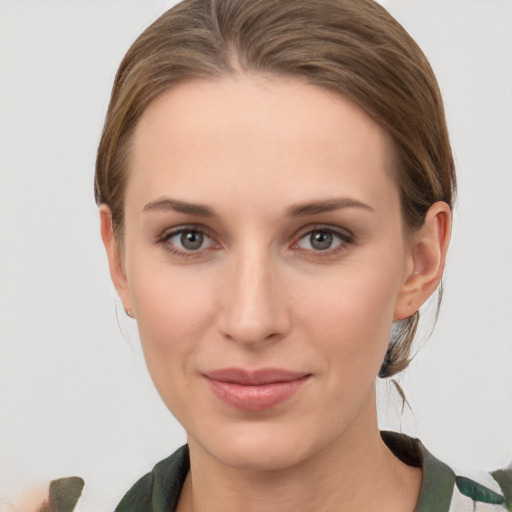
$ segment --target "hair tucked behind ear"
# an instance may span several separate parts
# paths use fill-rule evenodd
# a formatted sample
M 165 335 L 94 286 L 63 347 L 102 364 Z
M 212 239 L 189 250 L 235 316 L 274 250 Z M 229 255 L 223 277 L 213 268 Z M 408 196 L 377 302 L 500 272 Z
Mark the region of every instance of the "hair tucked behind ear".
M 381 378 L 386 378 L 394 376 L 407 368 L 413 358 L 412 351 L 412 347 L 418 327 L 420 318 L 420 314 L 418 310 L 414 315 L 399 322 L 390 342 L 382 365 L 378 375 Z M 437 291 L 437 302 L 434 317 L 434 324 L 429 334 L 430 335 L 437 320 L 439 314 L 443 293 L 443 283 L 441 282 Z M 396 387 L 404 402 L 406 402 L 405 396 L 401 388 L 395 380 L 392 380 Z
M 180 81 L 197 77 L 209 79 L 249 72 L 296 77 L 350 98 L 388 132 L 393 139 L 396 161 L 394 172 L 400 195 L 405 230 L 410 233 L 420 227 L 430 206 L 442 200 L 452 207 L 456 184 L 454 165 L 445 120 L 442 98 L 433 72 L 423 53 L 404 29 L 382 6 L 370 0 L 185 0 L 165 13 L 138 38 L 127 53 L 117 73 L 96 161 L 95 196 L 98 204 L 105 203 L 110 207 L 116 240 L 122 246 L 124 214 L 124 193 L 129 167 L 130 142 L 136 125 L 147 106 L 160 94 Z M 391 343 L 379 376 L 388 378 L 406 368 L 411 358 L 411 346 L 418 323 L 419 313 L 402 323 L 398 335 Z
M 419 312 L 417 312 L 409 318 L 401 321 L 396 333 L 390 342 L 382 365 L 378 375 L 381 378 L 391 377 L 404 370 L 409 364 L 411 360 L 411 349 L 417 329 L 419 321 Z

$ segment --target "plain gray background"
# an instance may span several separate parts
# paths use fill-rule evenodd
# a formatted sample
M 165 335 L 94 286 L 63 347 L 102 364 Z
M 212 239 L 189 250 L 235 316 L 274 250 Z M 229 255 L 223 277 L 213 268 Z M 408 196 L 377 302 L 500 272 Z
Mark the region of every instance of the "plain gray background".
M 7 498 L 34 481 L 76 474 L 88 480 L 81 510 L 109 511 L 132 482 L 185 440 L 184 433 L 159 400 L 145 371 L 134 326 L 116 302 L 99 236 L 97 211 L 93 199 L 94 158 L 115 71 L 126 49 L 145 26 L 174 2 L 159 0 L 0 0 L 0 495 Z M 512 1 L 504 0 L 385 0 L 381 1 L 422 46 L 438 76 L 445 100 L 449 125 L 459 176 L 459 198 L 447 271 L 444 302 L 435 332 L 401 381 L 413 409 L 400 417 L 400 406 L 389 386 L 380 385 L 381 425 L 420 436 L 431 451 L 452 465 L 472 469 L 497 467 L 512 459 L 512 209 Z

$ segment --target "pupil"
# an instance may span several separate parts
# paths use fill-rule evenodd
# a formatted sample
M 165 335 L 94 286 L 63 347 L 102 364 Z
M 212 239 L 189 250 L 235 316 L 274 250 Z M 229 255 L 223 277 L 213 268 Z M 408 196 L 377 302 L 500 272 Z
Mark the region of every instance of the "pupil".
M 310 238 L 311 246 L 318 250 L 326 250 L 331 246 L 332 242 L 332 234 L 327 232 L 320 231 L 316 231 L 311 234 Z
M 199 249 L 203 242 L 203 234 L 199 232 L 189 232 L 191 231 L 182 233 L 181 238 L 181 242 L 184 248 L 191 250 Z

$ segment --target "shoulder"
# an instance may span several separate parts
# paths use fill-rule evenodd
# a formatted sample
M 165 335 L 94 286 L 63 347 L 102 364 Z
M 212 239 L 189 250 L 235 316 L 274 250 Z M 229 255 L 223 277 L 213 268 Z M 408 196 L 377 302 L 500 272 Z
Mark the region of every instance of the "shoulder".
M 423 497 L 425 504 L 437 503 L 441 492 L 450 496 L 448 512 L 497 512 L 512 511 L 512 467 L 491 472 L 466 472 L 462 470 L 454 470 L 436 458 L 419 442 L 422 452 L 424 479 L 420 503 Z M 432 510 L 427 507 L 424 512 Z M 415 512 L 423 512 L 422 508 Z M 428 485 L 434 483 L 437 485 Z
M 157 464 L 152 471 L 141 478 L 133 485 L 123 498 L 115 510 L 115 512 L 162 512 L 173 511 L 177 504 L 185 478 L 188 472 L 190 463 L 189 458 L 188 446 L 184 445 L 171 455 Z
M 423 468 L 423 479 L 419 499 L 415 512 L 497 512 L 512 511 L 512 467 L 491 472 L 468 473 L 454 470 L 431 454 L 419 439 L 414 439 L 408 436 L 394 432 L 381 432 L 384 442 L 393 453 L 406 464 Z

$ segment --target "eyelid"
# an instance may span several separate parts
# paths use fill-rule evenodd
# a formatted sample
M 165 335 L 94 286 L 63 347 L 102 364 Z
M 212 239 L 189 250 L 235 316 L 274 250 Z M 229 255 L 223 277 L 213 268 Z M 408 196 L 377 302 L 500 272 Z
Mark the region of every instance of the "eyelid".
M 175 254 L 186 257 L 197 257 L 202 254 L 205 250 L 218 249 L 222 248 L 222 244 L 217 241 L 216 237 L 208 227 L 198 224 L 187 224 L 168 228 L 161 232 L 156 238 L 156 242 L 165 246 L 166 250 Z M 296 249 L 315 254 L 315 256 L 331 256 L 338 251 L 355 242 L 355 235 L 348 229 L 327 224 L 311 224 L 300 229 L 293 237 L 294 241 L 290 247 Z M 201 233 L 206 237 L 213 241 L 213 247 L 208 247 L 196 250 L 181 250 L 168 242 L 170 238 L 186 231 L 196 231 Z M 304 249 L 297 246 L 301 240 L 315 231 L 322 231 L 330 233 L 342 241 L 334 247 L 324 250 Z
M 207 227 L 203 225 L 193 224 L 188 224 L 186 225 L 181 225 L 166 229 L 157 236 L 156 243 L 164 245 L 166 249 L 172 253 L 185 257 L 192 256 L 198 256 L 206 250 L 219 248 L 220 245 Z M 169 240 L 173 237 L 187 231 L 192 232 L 198 232 L 213 241 L 213 247 L 207 247 L 196 250 L 182 250 L 169 243 Z
M 331 249 L 321 250 L 304 249 L 300 248 L 297 249 L 315 253 L 319 255 L 327 255 L 331 254 L 341 247 L 342 248 L 349 244 L 353 244 L 355 241 L 355 237 L 353 233 L 345 228 L 323 224 L 318 225 L 310 225 L 301 229 L 299 233 L 294 238 L 295 240 L 291 247 L 295 248 L 302 239 L 316 231 L 325 232 L 330 233 L 340 239 L 343 242 Z

